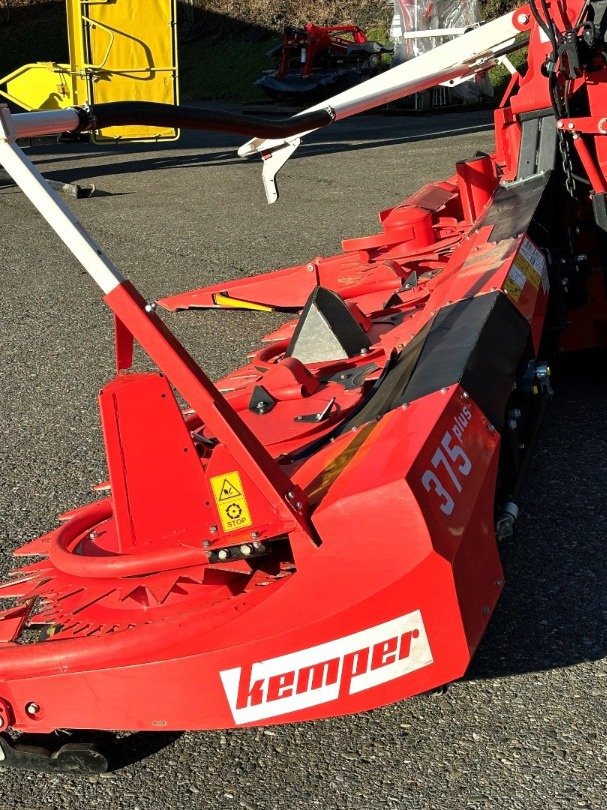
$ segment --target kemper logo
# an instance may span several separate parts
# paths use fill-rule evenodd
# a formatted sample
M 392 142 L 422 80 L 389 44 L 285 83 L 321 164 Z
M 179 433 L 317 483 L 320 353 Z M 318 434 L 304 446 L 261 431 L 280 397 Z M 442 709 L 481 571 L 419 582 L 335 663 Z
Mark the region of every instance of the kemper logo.
M 248 723 L 293 712 L 336 700 L 388 682 L 431 664 L 433 660 L 421 612 L 418 610 L 377 626 L 313 647 L 279 657 L 220 672 L 222 683 L 236 724 Z

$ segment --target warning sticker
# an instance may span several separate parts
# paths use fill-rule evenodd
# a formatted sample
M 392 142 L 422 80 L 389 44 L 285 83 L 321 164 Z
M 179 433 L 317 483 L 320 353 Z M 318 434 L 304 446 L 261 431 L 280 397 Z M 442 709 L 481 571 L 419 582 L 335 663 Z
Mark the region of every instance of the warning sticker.
M 211 486 L 223 529 L 226 533 L 250 526 L 252 521 L 239 473 L 236 471 L 211 478 Z
M 549 287 L 549 283 L 546 260 L 543 254 L 526 236 L 523 241 L 515 262 L 528 280 L 536 290 L 539 290 L 541 284 L 545 292 L 548 292 Z
M 526 283 L 530 284 L 535 290 L 539 290 L 541 285 L 546 293 L 549 288 L 549 284 L 546 261 L 544 255 L 526 236 L 522 243 L 514 262 L 509 271 L 505 284 L 505 290 L 514 301 L 519 301 Z
M 515 301 L 519 300 L 525 285 L 526 277 L 516 264 L 513 264 L 510 270 L 505 283 L 505 289 L 512 299 Z

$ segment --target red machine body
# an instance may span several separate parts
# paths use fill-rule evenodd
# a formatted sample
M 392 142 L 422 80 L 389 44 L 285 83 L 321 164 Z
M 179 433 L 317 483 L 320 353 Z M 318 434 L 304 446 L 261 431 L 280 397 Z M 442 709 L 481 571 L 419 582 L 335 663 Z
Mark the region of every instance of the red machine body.
M 382 53 L 391 53 L 391 49 L 368 39 L 364 30 L 355 25 L 318 26 L 308 21 L 303 28 L 286 28 L 280 45 L 267 55 L 278 57 L 278 64 L 275 70 L 264 71 L 263 76 L 257 82 L 266 93 L 273 97 L 288 96 L 307 96 L 322 91 L 326 95 L 340 86 L 351 86 L 380 69 Z
M 605 345 L 607 308 L 600 231 L 590 213 L 600 215 L 607 160 L 602 151 L 600 105 L 607 88 L 605 68 L 568 80 L 572 106 L 587 107 L 582 118 L 556 122 L 542 66 L 551 44 L 527 12 L 520 28 L 532 28 L 528 72 L 514 80 L 496 118 L 496 154 L 461 162 L 452 178 L 426 186 L 380 216 L 381 234 L 344 241 L 341 255 L 172 297 L 162 302 L 167 308 L 224 307 L 302 310 L 299 318 L 272 333 L 244 366 L 213 385 L 129 283 L 120 284 L 105 297 L 117 317 L 117 375 L 100 393 L 100 407 L 110 475 L 98 501 L 63 515 L 59 528 L 19 549 L 16 556 L 37 558 L 14 572 L 0 596 L 19 600 L 0 616 L 0 724 L 21 731 L 49 731 L 60 727 L 119 729 L 204 729 L 299 721 L 366 710 L 440 686 L 464 674 L 504 586 L 495 533 L 525 461 L 516 454 L 547 394 L 547 370 L 538 360 L 548 317 L 559 320 L 565 278 L 554 274 L 571 227 L 585 244 L 586 265 L 569 270 L 567 281 L 594 296 L 591 309 L 579 305 L 586 328 L 575 332 L 576 314 L 564 337 L 568 346 Z M 557 132 L 573 121 L 576 154 L 592 185 L 554 211 L 550 200 L 570 177 L 555 161 Z M 142 344 L 163 373 L 139 374 L 130 370 L 133 340 Z M 571 3 L 567 12 L 551 5 L 559 30 L 573 30 L 581 4 Z M 175 390 L 189 403 L 184 411 Z

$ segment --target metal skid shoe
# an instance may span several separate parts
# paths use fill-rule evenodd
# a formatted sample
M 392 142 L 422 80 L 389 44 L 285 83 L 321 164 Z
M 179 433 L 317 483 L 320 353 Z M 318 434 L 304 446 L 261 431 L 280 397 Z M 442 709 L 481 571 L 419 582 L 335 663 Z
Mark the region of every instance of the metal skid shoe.
M 12 740 L 9 736 L 0 734 L 0 768 L 8 768 L 45 773 L 63 773 L 87 775 L 99 774 L 108 771 L 108 759 L 91 743 L 66 743 L 54 751 L 42 746 L 24 745 Z

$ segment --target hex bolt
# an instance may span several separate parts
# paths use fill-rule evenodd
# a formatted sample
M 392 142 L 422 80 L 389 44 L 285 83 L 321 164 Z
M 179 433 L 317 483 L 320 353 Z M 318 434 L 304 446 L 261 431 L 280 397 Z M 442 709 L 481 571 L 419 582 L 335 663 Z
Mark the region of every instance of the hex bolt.
M 209 530 L 211 534 L 215 534 L 218 532 L 218 528 L 217 525 L 211 525 L 209 528 Z
M 539 363 L 536 367 L 535 371 L 537 379 L 546 379 L 551 375 L 551 371 L 549 366 L 545 363 Z
M 245 544 L 241 545 L 239 550 L 242 555 L 246 557 L 250 556 L 253 552 L 253 548 L 254 547 L 249 544 Z
M 217 554 L 218 559 L 222 561 L 225 561 L 229 559 L 230 555 L 230 551 L 227 549 L 220 549 Z
M 145 305 L 145 311 L 148 313 L 156 312 L 155 311 L 158 305 L 154 302 L 150 302 Z
M 40 711 L 40 707 L 37 703 L 33 702 L 29 702 L 26 706 L 25 709 L 27 714 L 31 716 L 35 715 Z

